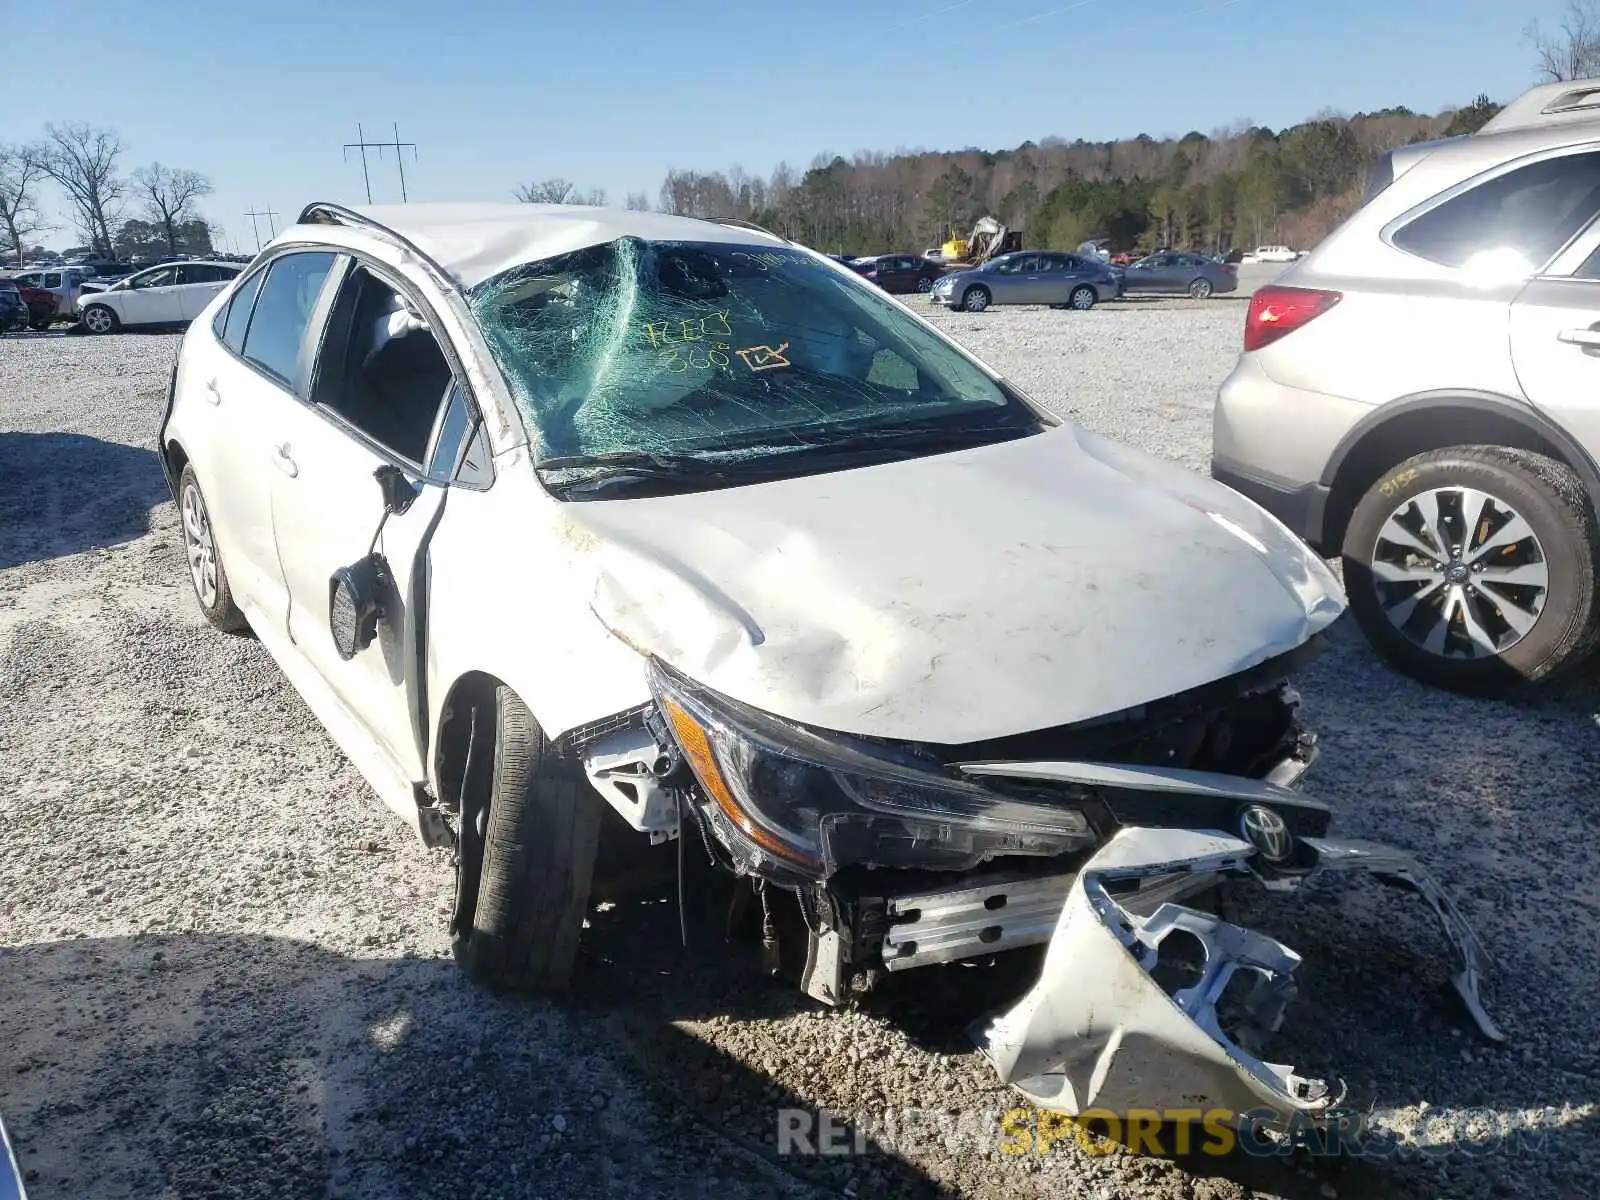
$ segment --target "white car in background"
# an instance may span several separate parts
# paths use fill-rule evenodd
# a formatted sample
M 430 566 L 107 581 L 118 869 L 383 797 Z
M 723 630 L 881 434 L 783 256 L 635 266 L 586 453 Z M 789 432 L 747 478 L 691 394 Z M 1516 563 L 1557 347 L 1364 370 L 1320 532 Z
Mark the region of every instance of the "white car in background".
M 94 334 L 112 333 L 125 326 L 186 324 L 199 314 L 244 269 L 240 263 L 192 261 L 161 265 L 133 274 L 102 291 L 79 294 L 76 310 L 85 329 Z
M 1242 261 L 1246 263 L 1287 263 L 1295 261 L 1300 257 L 1299 253 L 1290 247 L 1282 245 L 1258 246 L 1252 253 L 1245 255 Z

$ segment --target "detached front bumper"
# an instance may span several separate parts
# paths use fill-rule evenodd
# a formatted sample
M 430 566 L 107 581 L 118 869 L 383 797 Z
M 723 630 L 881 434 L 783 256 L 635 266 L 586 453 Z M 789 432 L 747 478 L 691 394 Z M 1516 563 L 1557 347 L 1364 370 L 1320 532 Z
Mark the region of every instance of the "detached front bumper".
M 1239 1114 L 1268 1107 L 1283 1115 L 1324 1113 L 1341 1103 L 1343 1091 L 1258 1056 L 1265 1037 L 1278 1030 L 1293 994 L 1298 954 L 1270 938 L 1171 901 L 1173 879 L 1183 879 L 1182 894 L 1194 895 L 1226 876 L 1253 877 L 1272 890 L 1294 890 L 1323 871 L 1360 870 L 1418 892 L 1437 913 L 1455 956 L 1454 986 L 1486 1038 L 1505 1040 L 1480 1003 L 1479 980 L 1487 956 L 1462 915 L 1424 868 L 1405 852 L 1370 843 L 1306 837 L 1294 872 L 1264 870 L 1254 845 L 1223 833 L 1173 828 L 1125 828 L 1086 864 L 1073 882 L 1049 943 L 1040 979 L 1013 1009 L 974 1026 L 970 1033 L 1002 1078 L 1038 1105 L 1080 1115 L 1092 1109 L 1122 1115 L 1134 1110 L 1226 1110 Z M 1191 976 L 1176 983 L 1167 978 L 1176 956 L 1186 957 Z

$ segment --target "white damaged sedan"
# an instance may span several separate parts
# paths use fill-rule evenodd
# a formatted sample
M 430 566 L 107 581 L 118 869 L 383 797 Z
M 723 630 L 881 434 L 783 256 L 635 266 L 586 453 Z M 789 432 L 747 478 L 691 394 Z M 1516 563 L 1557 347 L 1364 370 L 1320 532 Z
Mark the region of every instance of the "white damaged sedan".
M 1329 837 L 1329 807 L 1293 787 L 1316 754 L 1287 681 L 1345 605 L 1324 563 L 1258 508 L 1222 486 L 1059 421 L 912 311 L 822 256 L 748 225 L 591 208 L 414 204 L 390 209 L 312 205 L 195 321 L 183 341 L 159 438 L 201 611 L 218 628 L 253 630 L 384 801 L 458 861 L 452 936 L 464 969 L 491 986 L 553 989 L 567 983 L 587 909 L 604 805 L 655 844 L 686 836 L 798 932 L 798 982 L 823 1003 L 844 1004 L 887 974 L 1045 945 L 1043 970 L 1029 993 L 972 1032 L 1003 1078 L 1040 1103 L 1073 1110 L 1166 1106 L 1321 1113 L 1338 1091 L 1257 1056 L 1292 995 L 1293 951 L 1185 904 L 1232 876 L 1288 893 L 1321 871 L 1358 869 L 1415 889 L 1438 913 L 1456 955 L 1455 984 L 1484 1034 L 1499 1037 L 1477 997 L 1484 954 L 1447 896 L 1405 853 Z M 1181 941 L 1204 952 L 1199 978 L 1183 986 L 1159 983 L 1158 958 Z

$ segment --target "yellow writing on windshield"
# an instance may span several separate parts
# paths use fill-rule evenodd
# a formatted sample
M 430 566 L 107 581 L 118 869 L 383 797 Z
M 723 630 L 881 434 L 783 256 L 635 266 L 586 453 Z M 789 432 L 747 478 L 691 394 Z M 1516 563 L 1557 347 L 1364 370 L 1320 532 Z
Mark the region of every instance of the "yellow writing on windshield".
M 698 318 L 673 321 L 644 321 L 641 327 L 653 348 L 670 345 L 703 341 L 713 338 L 731 336 L 733 332 L 730 322 L 731 310 L 719 310 Z

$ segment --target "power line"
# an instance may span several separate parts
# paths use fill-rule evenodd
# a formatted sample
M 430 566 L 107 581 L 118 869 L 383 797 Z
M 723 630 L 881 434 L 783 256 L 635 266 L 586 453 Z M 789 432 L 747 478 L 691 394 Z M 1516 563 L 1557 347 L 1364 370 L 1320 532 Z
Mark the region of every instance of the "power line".
M 414 161 L 416 157 L 416 144 L 399 140 L 397 121 L 393 126 L 393 141 L 366 141 L 362 126 L 358 122 L 358 142 L 344 144 L 344 156 L 347 163 L 349 149 L 356 149 L 360 152 L 367 203 L 372 204 L 372 194 L 367 159 L 367 149 L 377 149 L 381 160 L 384 149 L 394 149 L 396 153 L 402 203 L 408 202 L 403 163 L 404 149 L 412 149 Z
M 261 240 L 259 234 L 258 218 L 265 217 L 269 220 L 270 237 L 275 237 L 275 225 L 272 219 L 277 215 L 273 210 L 258 210 L 254 207 L 245 214 L 251 219 L 253 232 L 255 237 L 257 253 L 261 251 Z

